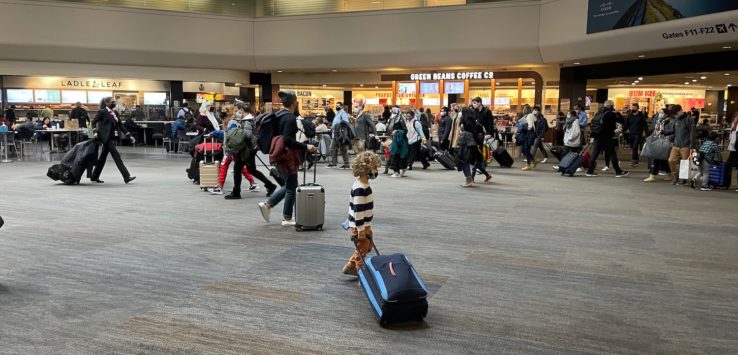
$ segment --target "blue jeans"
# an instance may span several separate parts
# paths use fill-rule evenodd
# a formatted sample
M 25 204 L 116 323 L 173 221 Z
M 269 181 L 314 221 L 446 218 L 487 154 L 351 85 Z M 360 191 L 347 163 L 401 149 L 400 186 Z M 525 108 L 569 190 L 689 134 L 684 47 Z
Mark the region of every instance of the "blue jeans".
M 635 162 L 639 161 L 639 155 L 642 142 L 642 139 L 641 135 L 632 135 L 631 138 L 632 157 L 632 161 Z
M 530 130 L 524 135 L 525 139 L 523 142 L 521 149 L 522 149 L 522 153 L 525 157 L 529 164 L 533 164 L 533 160 L 534 160 L 532 152 L 533 145 L 536 139 L 536 135 L 534 131 Z
M 292 219 L 293 211 L 296 198 L 296 189 L 298 185 L 298 174 L 289 174 L 281 172 L 282 177 L 285 181 L 285 185 L 277 189 L 268 200 L 269 206 L 274 207 L 284 199 L 283 213 L 283 217 L 286 221 Z

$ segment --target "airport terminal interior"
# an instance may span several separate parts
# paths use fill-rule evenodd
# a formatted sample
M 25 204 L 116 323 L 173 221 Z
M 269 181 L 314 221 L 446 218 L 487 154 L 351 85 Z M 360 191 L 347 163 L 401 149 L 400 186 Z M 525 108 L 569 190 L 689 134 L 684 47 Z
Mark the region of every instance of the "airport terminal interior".
M 738 32 L 738 3 L 718 0 L 184 0 L 180 1 L 0 0 L 0 293 L 0 354 L 738 354 L 738 222 L 734 219 L 738 185 Z

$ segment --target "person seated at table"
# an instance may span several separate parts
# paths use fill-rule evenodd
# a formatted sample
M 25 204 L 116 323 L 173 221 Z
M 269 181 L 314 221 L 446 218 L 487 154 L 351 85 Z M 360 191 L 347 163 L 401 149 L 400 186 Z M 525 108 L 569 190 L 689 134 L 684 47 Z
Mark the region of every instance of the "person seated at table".
M 50 118 L 46 117 L 41 122 L 34 125 L 34 131 L 39 131 L 52 130 L 53 126 Z M 51 148 L 51 134 L 49 133 L 35 132 L 34 137 L 37 141 L 47 141 Z
M 142 134 L 142 130 L 136 121 L 134 116 L 132 114 L 130 115 L 129 115 L 124 123 L 124 128 L 129 131 L 136 141 L 143 142 Z

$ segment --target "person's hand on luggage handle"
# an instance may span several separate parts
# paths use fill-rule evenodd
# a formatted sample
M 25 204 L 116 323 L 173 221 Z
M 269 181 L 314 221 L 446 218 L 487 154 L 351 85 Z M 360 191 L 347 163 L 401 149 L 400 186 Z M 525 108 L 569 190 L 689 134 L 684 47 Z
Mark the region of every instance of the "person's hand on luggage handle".
M 316 146 L 312 145 L 313 144 L 309 144 L 308 143 L 307 148 L 308 153 L 315 153 L 317 150 Z

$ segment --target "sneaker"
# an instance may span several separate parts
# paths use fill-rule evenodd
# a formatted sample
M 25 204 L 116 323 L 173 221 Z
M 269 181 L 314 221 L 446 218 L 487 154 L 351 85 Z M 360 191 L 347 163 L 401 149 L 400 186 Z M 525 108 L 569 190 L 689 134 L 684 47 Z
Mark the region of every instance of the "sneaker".
M 549 158 L 545 158 L 539 163 L 543 164 L 547 163 L 548 159 Z
M 650 176 L 642 181 L 647 182 L 655 182 L 656 180 L 655 176 L 651 175 Z
M 629 175 L 631 173 L 628 171 L 621 171 L 618 175 L 617 173 L 615 177 L 618 178 L 624 177 Z
M 227 199 L 225 200 L 230 200 L 241 199 L 241 198 L 240 194 L 234 194 L 233 192 L 223 198 Z
M 639 166 L 639 162 L 632 162 L 631 166 L 634 167 L 635 167 Z
M 492 175 L 488 175 L 485 179 L 484 182 L 488 182 L 492 179 Z
M 579 168 L 577 168 L 576 172 L 582 172 L 583 170 L 581 167 Z
M 266 223 L 270 222 L 270 215 L 271 207 L 265 202 L 260 202 L 258 205 L 259 208 L 262 216 Z
M 558 171 L 559 170 L 559 166 L 557 165 L 555 165 L 552 167 L 554 171 Z
M 218 186 L 219 187 L 216 187 L 209 192 L 214 195 L 222 195 L 223 193 L 222 187 Z
M 708 187 L 703 187 L 699 190 L 704 191 L 712 191 L 712 189 Z
M 528 171 L 532 170 L 532 169 L 531 165 L 527 165 L 525 166 L 520 170 L 524 171 Z
M 696 187 L 696 179 L 692 178 L 694 179 L 690 179 L 690 187 L 693 189 L 697 188 Z
M 355 269 L 348 266 L 350 265 L 345 265 L 342 271 L 343 274 L 353 276 L 358 276 L 358 271 Z
M 661 176 L 666 176 L 667 174 L 668 173 L 661 171 L 663 172 L 659 172 L 658 175 Z
M 602 169 L 600 170 L 604 172 L 609 171 L 609 167 L 606 166 L 602 168 Z
M 251 186 L 250 184 L 249 191 L 252 192 L 258 192 L 256 191 L 258 188 L 258 184 L 252 184 Z
M 400 176 L 400 175 L 396 173 L 392 173 L 394 174 L 390 175 L 390 177 L 395 178 L 401 177 Z
M 350 166 L 345 164 L 341 166 L 340 169 L 347 170 L 345 169 L 350 169 Z
M 401 170 L 400 173 L 400 177 L 406 177 L 406 170 Z
M 327 167 L 325 168 L 333 168 L 337 166 L 334 164 L 329 164 L 325 166 Z
M 599 174 L 592 172 L 594 173 L 587 173 L 586 176 L 589 177 L 597 177 L 598 175 Z
M 541 163 L 542 162 L 536 159 L 534 159 L 531 168 L 535 168 L 537 165 Z
M 296 221 L 295 223 L 294 219 L 290 219 L 288 220 L 283 220 L 281 224 L 283 226 L 294 226 L 296 225 Z

